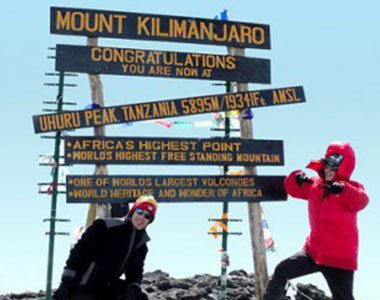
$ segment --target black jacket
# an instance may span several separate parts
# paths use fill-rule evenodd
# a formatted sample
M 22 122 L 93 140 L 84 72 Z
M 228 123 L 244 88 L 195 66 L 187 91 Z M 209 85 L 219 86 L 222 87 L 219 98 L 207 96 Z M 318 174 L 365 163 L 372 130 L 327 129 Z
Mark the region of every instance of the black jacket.
M 150 240 L 145 230 L 136 230 L 130 220 L 120 219 L 110 219 L 102 220 L 100 219 L 95 221 L 85 232 L 81 238 L 71 251 L 62 276 L 62 281 L 75 283 L 75 286 L 92 291 L 102 290 L 117 282 L 120 276 L 124 273 L 126 287 L 130 285 L 140 285 L 142 279 L 144 262 L 148 249 L 146 243 Z

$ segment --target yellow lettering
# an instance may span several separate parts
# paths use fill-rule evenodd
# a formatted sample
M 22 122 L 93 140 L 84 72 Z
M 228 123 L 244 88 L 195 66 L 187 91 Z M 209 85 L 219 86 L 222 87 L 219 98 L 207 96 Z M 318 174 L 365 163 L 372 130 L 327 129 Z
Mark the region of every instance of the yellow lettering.
M 174 24 L 173 37 L 181 37 L 186 38 L 187 36 L 187 24 L 186 20 L 182 20 L 179 24 L 179 21 L 175 19 L 173 21 Z
M 89 17 L 88 13 L 86 13 L 85 18 L 85 25 L 86 31 L 91 32 L 96 32 L 99 28 L 99 19 L 98 14 L 95 14 L 94 19 L 93 17 L 93 21 L 92 23 L 91 21 L 90 17 Z M 100 32 L 102 32 L 101 30 Z
M 204 40 L 206 35 L 208 40 L 212 40 L 213 32 L 213 24 L 212 22 L 208 23 L 208 27 L 202 20 L 200 23 L 200 39 Z
M 234 41 L 240 43 L 240 39 L 238 31 L 236 27 L 236 25 L 232 25 L 230 29 L 230 31 L 228 40 L 229 42 Z
M 180 67 L 176 67 L 176 76 L 187 77 L 198 77 L 198 69 L 194 68 Z
M 195 21 L 192 21 L 190 24 L 189 30 L 188 31 L 187 38 L 189 39 L 194 37 L 195 39 L 199 39 L 199 34 L 197 25 Z
M 112 16 L 111 14 L 107 20 L 106 16 L 102 13 L 101 14 L 97 14 L 95 15 L 95 19 L 99 19 L 99 32 L 103 32 L 105 27 L 109 33 L 111 33 L 113 32 L 113 23 Z
M 257 44 L 259 45 L 264 44 L 265 40 L 265 33 L 263 28 L 258 27 L 254 27 L 252 30 L 252 41 Z
M 249 26 L 242 25 L 240 26 L 241 42 L 244 43 L 251 43 L 252 41 L 251 34 L 250 36 L 251 31 Z
M 140 62 L 142 64 L 146 63 L 144 61 L 145 55 L 145 51 L 141 50 L 137 50 L 136 52 L 135 50 L 135 62 L 138 63 Z
M 222 35 L 220 36 L 218 36 L 218 33 L 214 33 L 214 39 L 215 41 L 219 41 L 222 42 L 227 40 L 227 31 L 226 24 L 223 24 L 222 29 Z
M 234 56 L 228 56 L 226 59 L 226 66 L 228 70 L 232 70 L 236 69 L 236 60 Z
M 157 64 L 158 62 L 156 60 L 155 53 L 157 53 L 153 51 L 149 51 L 148 54 L 146 62 L 148 64 Z
M 162 32 L 161 29 L 161 21 L 158 17 L 155 21 L 156 21 L 156 31 L 157 29 L 156 35 L 160 37 L 168 37 L 169 35 L 169 33 L 167 32 Z
M 91 50 L 91 60 L 94 61 L 101 61 L 102 57 L 101 59 L 101 49 L 98 47 L 92 47 Z
M 71 27 L 73 31 L 83 31 L 84 27 L 84 22 L 85 16 L 83 13 L 79 12 L 73 12 L 71 16 Z M 78 22 L 75 21 L 77 20 Z
M 286 94 L 288 98 L 288 102 L 300 102 L 301 100 L 301 99 L 297 97 L 296 93 L 294 88 L 287 88 L 286 90 Z
M 127 140 L 125 144 L 125 149 L 128 150 L 133 150 L 135 146 L 134 143 L 135 142 L 131 140 Z M 121 149 L 123 149 L 122 147 Z
M 287 99 L 286 94 L 287 96 L 286 89 L 281 89 L 276 91 L 275 90 L 273 91 L 274 99 L 276 99 L 274 102 L 276 104 L 280 104 L 287 103 Z M 276 98 L 275 97 L 276 94 Z
M 64 16 L 62 16 L 62 12 L 61 11 L 57 11 L 56 14 L 56 30 L 58 31 L 62 29 L 66 30 L 70 30 L 70 12 L 65 12 Z
M 150 36 L 150 34 L 146 24 L 149 21 L 150 17 L 146 17 L 142 18 L 141 16 L 138 16 L 137 30 L 137 34 L 140 35 L 144 34 L 141 32 L 144 31 L 144 33 L 146 36 Z
M 114 15 L 114 16 L 117 20 L 118 25 L 117 28 L 117 32 L 118 34 L 122 34 L 123 32 L 123 20 L 124 20 L 128 17 L 125 15 Z

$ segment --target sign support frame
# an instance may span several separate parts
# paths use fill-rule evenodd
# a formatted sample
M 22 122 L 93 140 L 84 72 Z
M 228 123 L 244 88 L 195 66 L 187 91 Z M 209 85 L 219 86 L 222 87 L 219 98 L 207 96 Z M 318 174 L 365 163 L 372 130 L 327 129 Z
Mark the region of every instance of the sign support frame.
M 90 85 L 90 89 L 92 101 L 92 103 L 100 106 L 104 106 L 104 99 L 103 86 L 100 74 L 89 74 L 88 77 Z M 90 204 L 88 208 L 85 227 L 88 228 L 92 224 L 95 219 L 100 218 L 104 219 L 111 216 L 111 212 L 110 205 L 102 204 Z M 95 175 L 108 175 L 108 166 L 106 165 L 96 164 L 94 172 Z M 105 126 L 93 127 L 94 136 L 106 136 L 106 130 Z M 92 46 L 98 46 L 98 38 L 87 37 L 87 45 Z
M 61 131 L 57 131 L 55 135 L 54 160 L 56 164 L 53 168 L 53 176 L 51 196 L 51 205 L 50 218 L 49 220 L 50 224 L 50 228 L 48 233 L 49 237 L 48 255 L 47 276 L 45 300 L 51 300 L 52 286 L 53 269 L 54 259 L 55 231 L 55 224 L 58 220 L 56 219 L 57 207 L 57 202 L 58 192 L 57 187 L 59 171 L 60 148 L 61 138 Z M 59 72 L 58 93 L 56 98 L 57 106 L 57 111 L 61 113 L 63 106 L 64 78 L 64 72 Z
M 228 266 L 222 263 L 221 270 L 220 291 L 219 300 L 223 300 L 227 299 L 227 268 Z M 229 206 L 228 201 L 223 201 L 223 214 L 222 221 L 227 229 L 228 227 L 228 212 Z M 224 133 L 225 138 L 230 138 L 230 118 L 227 112 L 225 112 L 225 116 Z M 228 239 L 228 233 L 224 229 L 222 232 L 222 257 L 223 253 L 227 253 Z M 231 82 L 227 81 L 226 83 L 226 91 L 227 93 L 231 92 Z M 227 175 L 229 168 L 228 164 L 223 167 L 223 175 Z
M 268 274 L 267 265 L 265 244 L 262 225 L 262 209 L 260 203 L 247 203 L 251 239 L 251 243 L 254 265 L 254 273 L 258 300 L 264 300 L 265 289 L 268 282 Z M 244 112 L 248 110 L 244 109 L 239 115 L 240 125 L 240 132 L 241 138 L 252 139 L 254 138 L 253 128 L 251 120 L 243 118 Z M 257 175 L 257 167 L 245 166 L 244 169 L 246 175 Z M 237 83 L 237 92 L 248 91 L 248 84 Z M 245 56 L 245 48 L 234 48 L 234 55 Z

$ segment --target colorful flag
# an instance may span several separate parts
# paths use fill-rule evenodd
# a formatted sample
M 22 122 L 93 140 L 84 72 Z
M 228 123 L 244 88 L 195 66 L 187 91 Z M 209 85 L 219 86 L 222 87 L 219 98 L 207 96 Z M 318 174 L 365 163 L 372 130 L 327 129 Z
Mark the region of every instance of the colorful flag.
M 226 9 L 224 10 L 220 13 L 220 19 L 224 21 L 227 21 L 228 19 L 227 11 L 229 10 Z
M 180 128 L 191 128 L 193 127 L 193 123 L 192 122 L 176 121 L 175 121 L 173 125 L 176 129 L 177 127 Z
M 267 221 L 264 216 L 264 214 L 262 214 L 262 225 L 264 237 L 265 247 L 266 250 L 269 251 L 274 252 L 275 250 L 274 245 L 274 241 L 272 237 L 272 233 L 270 229 Z
M 168 121 L 163 119 L 164 120 L 154 120 L 153 122 L 160 125 L 165 126 L 167 128 L 171 128 L 173 126 L 173 122 Z
M 222 11 L 222 13 L 221 11 L 219 15 L 217 15 L 212 19 L 217 20 L 227 21 L 228 19 L 227 12 L 228 10 L 226 9 Z
M 212 233 L 213 238 L 217 239 L 219 236 L 223 231 L 228 233 L 228 225 L 221 221 L 217 221 L 210 227 L 209 232 Z M 227 213 L 222 215 L 220 219 L 228 219 L 228 214 Z

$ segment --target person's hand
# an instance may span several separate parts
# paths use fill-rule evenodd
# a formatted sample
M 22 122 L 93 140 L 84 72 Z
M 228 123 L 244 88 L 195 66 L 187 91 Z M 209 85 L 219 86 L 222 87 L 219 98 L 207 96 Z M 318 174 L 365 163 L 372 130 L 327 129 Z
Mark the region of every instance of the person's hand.
M 334 182 L 330 185 L 325 187 L 331 194 L 337 194 L 341 193 L 344 189 L 344 185 L 338 182 Z
M 61 283 L 56 291 L 53 296 L 53 299 L 58 300 L 64 300 L 68 299 L 69 296 L 71 292 L 71 283 L 67 282 L 61 282 Z
M 313 182 L 305 173 L 301 172 L 297 174 L 296 173 L 295 180 L 296 182 L 299 187 L 302 187 L 302 185 L 304 182 L 307 183 L 313 183 Z

